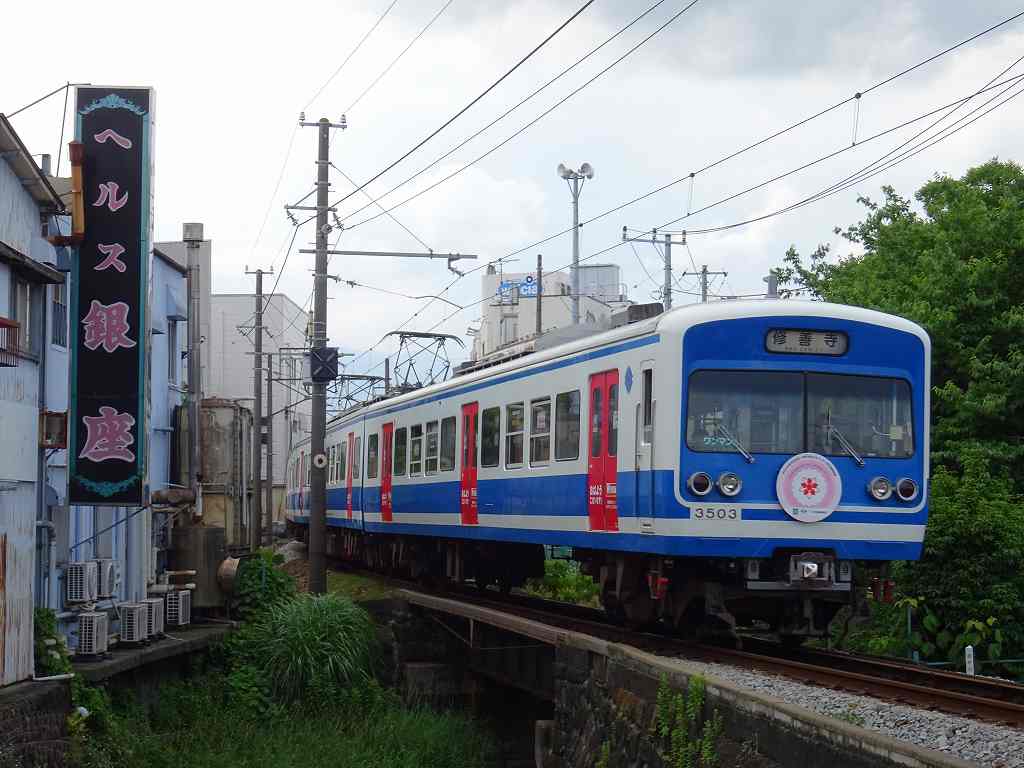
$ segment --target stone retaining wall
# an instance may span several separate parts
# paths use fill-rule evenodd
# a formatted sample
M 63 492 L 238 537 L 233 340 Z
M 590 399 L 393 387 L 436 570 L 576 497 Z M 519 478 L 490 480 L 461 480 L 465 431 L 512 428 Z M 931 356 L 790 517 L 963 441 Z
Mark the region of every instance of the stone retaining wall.
M 0 766 L 7 768 L 61 768 L 65 766 L 69 742 L 66 717 L 70 709 L 70 689 L 67 681 L 39 682 L 28 681 L 0 689 Z

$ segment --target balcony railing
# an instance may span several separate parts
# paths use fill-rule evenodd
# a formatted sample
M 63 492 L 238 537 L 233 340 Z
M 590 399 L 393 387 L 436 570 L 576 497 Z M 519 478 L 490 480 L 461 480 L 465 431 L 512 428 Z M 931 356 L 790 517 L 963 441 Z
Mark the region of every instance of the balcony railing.
M 17 367 L 19 358 L 18 339 L 19 341 L 20 324 L 14 321 L 3 318 L 0 318 L 0 367 Z

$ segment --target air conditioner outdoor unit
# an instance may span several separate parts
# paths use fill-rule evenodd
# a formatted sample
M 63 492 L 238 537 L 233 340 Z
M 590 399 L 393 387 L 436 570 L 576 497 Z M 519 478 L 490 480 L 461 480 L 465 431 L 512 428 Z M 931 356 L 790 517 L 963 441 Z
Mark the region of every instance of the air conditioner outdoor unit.
M 96 559 L 98 574 L 98 597 L 103 598 L 108 598 L 113 597 L 117 594 L 118 578 L 118 564 L 116 560 L 110 559 Z
M 98 612 L 84 612 L 79 614 L 78 633 L 79 638 L 77 651 L 77 655 L 94 656 L 106 654 L 108 646 L 108 617 L 106 613 Z
M 190 624 L 191 591 L 186 590 L 180 590 L 167 593 L 166 598 L 166 626 L 182 626 Z
M 76 603 L 95 602 L 98 598 L 98 570 L 96 561 L 87 561 L 83 562 L 68 563 L 65 571 L 67 603 Z
M 149 638 L 154 638 L 163 634 L 164 630 L 165 608 L 164 599 L 161 597 L 143 599 L 141 603 L 147 607 L 147 630 Z
M 124 643 L 139 643 L 145 641 L 148 637 L 148 607 L 140 603 L 124 603 L 119 606 L 120 620 L 120 640 Z

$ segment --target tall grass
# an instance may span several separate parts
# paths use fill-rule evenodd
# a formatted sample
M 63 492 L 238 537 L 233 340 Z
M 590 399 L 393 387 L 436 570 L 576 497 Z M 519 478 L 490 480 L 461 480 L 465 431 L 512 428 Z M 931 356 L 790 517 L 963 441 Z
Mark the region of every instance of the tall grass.
M 371 618 L 365 611 L 347 598 L 335 594 L 316 595 L 302 594 L 293 599 L 274 604 L 240 633 L 234 643 L 237 653 L 245 662 L 261 672 L 268 684 L 273 698 L 283 704 L 328 697 L 350 686 L 363 684 L 371 679 L 376 653 L 376 632 Z

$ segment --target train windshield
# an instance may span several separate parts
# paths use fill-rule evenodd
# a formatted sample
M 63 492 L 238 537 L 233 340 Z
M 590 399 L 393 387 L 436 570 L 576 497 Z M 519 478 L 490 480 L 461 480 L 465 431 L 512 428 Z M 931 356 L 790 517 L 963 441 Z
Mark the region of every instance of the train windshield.
M 831 374 L 752 371 L 698 371 L 690 377 L 687 423 L 687 445 L 694 451 L 790 454 L 811 451 L 826 455 L 883 458 L 902 458 L 914 455 L 910 385 L 902 379 Z

